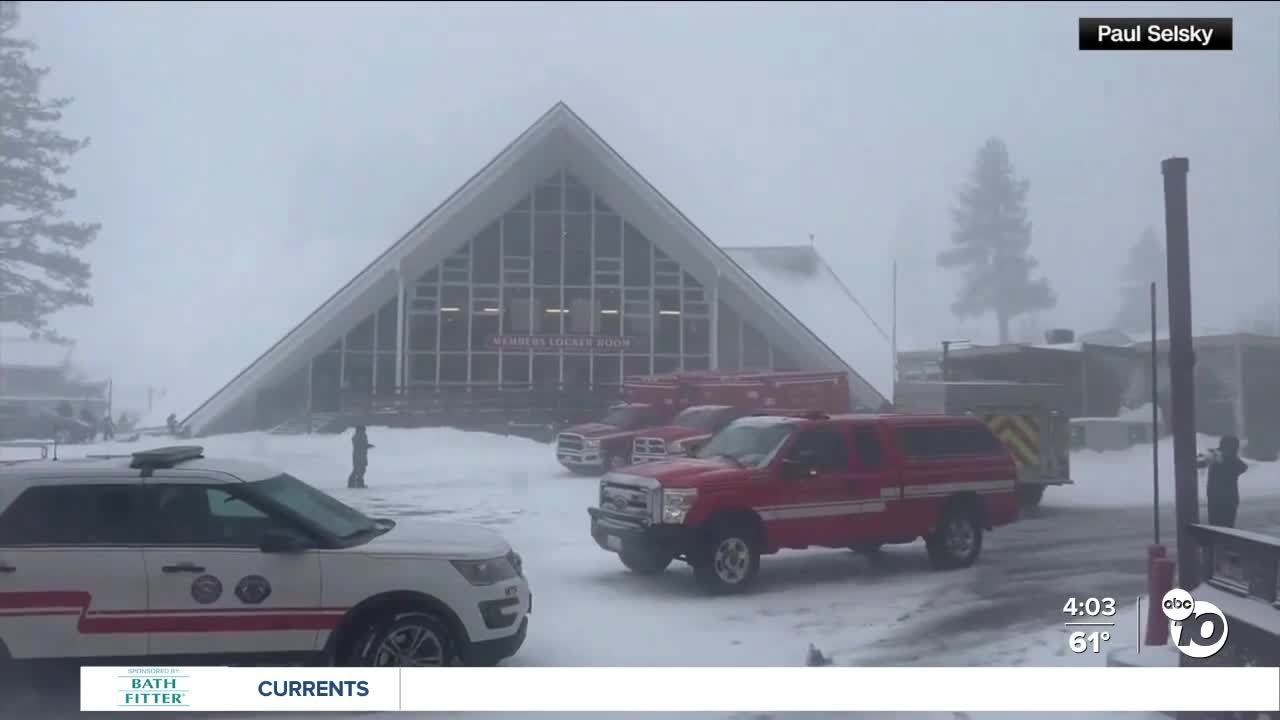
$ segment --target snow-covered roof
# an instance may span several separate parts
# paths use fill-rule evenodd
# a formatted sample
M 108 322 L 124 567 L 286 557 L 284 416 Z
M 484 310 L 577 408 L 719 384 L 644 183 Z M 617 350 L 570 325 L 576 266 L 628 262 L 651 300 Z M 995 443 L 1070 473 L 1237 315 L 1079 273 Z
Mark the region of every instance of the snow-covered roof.
M 761 247 L 727 247 L 723 249 L 738 265 L 860 376 L 885 397 L 892 396 L 893 361 L 890 337 L 811 245 Z
M 426 217 L 384 251 L 301 322 L 199 406 L 183 422 L 197 435 L 255 393 L 287 378 L 338 339 L 350 327 L 395 295 L 399 278 L 415 277 L 436 265 L 526 195 L 535 182 L 563 168 L 583 182 L 705 287 L 716 287 L 721 299 L 753 319 L 757 327 L 773 344 L 786 347 L 789 355 L 818 369 L 848 371 L 852 398 L 859 407 L 880 407 L 889 397 L 882 382 L 870 383 L 838 353 L 802 324 L 705 235 L 700 229 L 562 101 L 557 103 Z
M 32 339 L 25 329 L 13 323 L 0 323 L 0 367 L 36 367 L 53 368 L 64 367 L 69 364 L 72 349 L 71 345 Z

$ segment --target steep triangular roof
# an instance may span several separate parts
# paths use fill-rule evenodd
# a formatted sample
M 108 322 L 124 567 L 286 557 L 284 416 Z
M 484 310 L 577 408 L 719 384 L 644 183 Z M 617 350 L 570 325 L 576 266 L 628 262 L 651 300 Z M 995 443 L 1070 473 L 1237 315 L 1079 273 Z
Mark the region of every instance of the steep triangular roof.
M 856 404 L 875 409 L 886 400 L 885 392 L 868 382 L 723 251 L 562 101 L 558 102 L 479 171 L 293 329 L 188 416 L 184 423 L 197 434 L 232 410 L 253 391 L 280 380 L 340 338 L 346 328 L 394 295 L 398 276 L 411 278 L 444 259 L 511 205 L 537 181 L 565 165 L 619 213 L 705 285 L 719 284 L 722 299 L 741 310 L 749 310 L 762 333 L 785 340 L 789 354 L 824 369 L 848 371 Z

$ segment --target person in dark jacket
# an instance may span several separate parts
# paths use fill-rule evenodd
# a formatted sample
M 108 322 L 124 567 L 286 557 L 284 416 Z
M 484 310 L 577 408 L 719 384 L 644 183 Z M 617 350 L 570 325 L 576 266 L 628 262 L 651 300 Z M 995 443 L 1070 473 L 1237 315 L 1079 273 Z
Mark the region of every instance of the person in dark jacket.
M 1239 457 L 1239 439 L 1234 436 L 1228 435 L 1221 438 L 1218 448 L 1199 455 L 1197 459 L 1197 467 L 1208 469 L 1206 496 L 1208 508 L 1208 524 L 1223 527 L 1234 527 L 1239 503 L 1238 478 L 1249 468 Z
M 366 488 L 365 477 L 368 460 L 368 450 L 374 447 L 368 440 L 366 426 L 357 426 L 352 436 L 353 458 L 353 469 L 348 482 L 348 488 Z

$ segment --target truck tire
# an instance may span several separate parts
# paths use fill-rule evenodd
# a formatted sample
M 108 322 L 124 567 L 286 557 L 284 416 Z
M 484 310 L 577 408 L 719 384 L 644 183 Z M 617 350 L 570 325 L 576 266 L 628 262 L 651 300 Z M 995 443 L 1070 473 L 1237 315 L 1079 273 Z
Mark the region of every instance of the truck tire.
M 638 575 L 656 575 L 665 571 L 674 559 L 673 555 L 661 551 L 654 548 L 646 547 L 637 549 L 624 549 L 619 555 L 620 560 L 627 569 Z
M 1038 507 L 1043 497 L 1046 488 L 1042 485 L 1019 485 L 1017 489 L 1017 493 L 1020 505 L 1026 509 L 1030 509 Z
M 931 564 L 937 569 L 956 569 L 970 567 L 977 559 L 982 549 L 983 531 L 979 510 L 970 502 L 953 502 L 944 508 L 934 533 L 926 539 L 926 547 Z
M 758 576 L 762 542 L 756 529 L 747 523 L 732 522 L 713 526 L 694 566 L 695 579 L 705 592 L 719 595 L 743 592 L 750 588 Z

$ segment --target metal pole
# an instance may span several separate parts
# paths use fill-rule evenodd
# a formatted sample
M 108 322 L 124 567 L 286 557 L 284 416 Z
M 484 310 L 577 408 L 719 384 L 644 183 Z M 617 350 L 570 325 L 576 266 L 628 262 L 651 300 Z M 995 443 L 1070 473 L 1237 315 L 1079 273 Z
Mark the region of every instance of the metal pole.
M 898 379 L 897 315 L 897 263 L 895 258 L 892 268 L 891 301 L 891 323 L 892 383 L 890 390 L 892 395 L 896 396 L 896 386 Z M 891 402 L 895 399 L 891 398 Z
M 1154 545 L 1160 545 L 1160 504 L 1159 481 L 1159 443 L 1160 439 L 1159 424 L 1158 377 L 1157 311 L 1157 282 L 1151 282 L 1150 288 L 1151 330 L 1151 391 L 1152 413 L 1153 511 L 1153 523 Z
M 942 353 L 941 362 L 942 378 L 943 382 L 949 382 L 949 374 L 948 361 L 950 341 L 942 341 Z
M 1190 533 L 1190 526 L 1199 522 L 1199 512 L 1196 455 L 1194 382 L 1194 352 L 1192 338 L 1192 320 L 1187 189 L 1189 162 L 1186 158 L 1170 158 L 1162 161 L 1168 264 L 1169 329 L 1169 353 L 1172 423 L 1174 454 L 1178 586 L 1189 590 L 1199 583 L 1200 561 L 1198 548 Z

